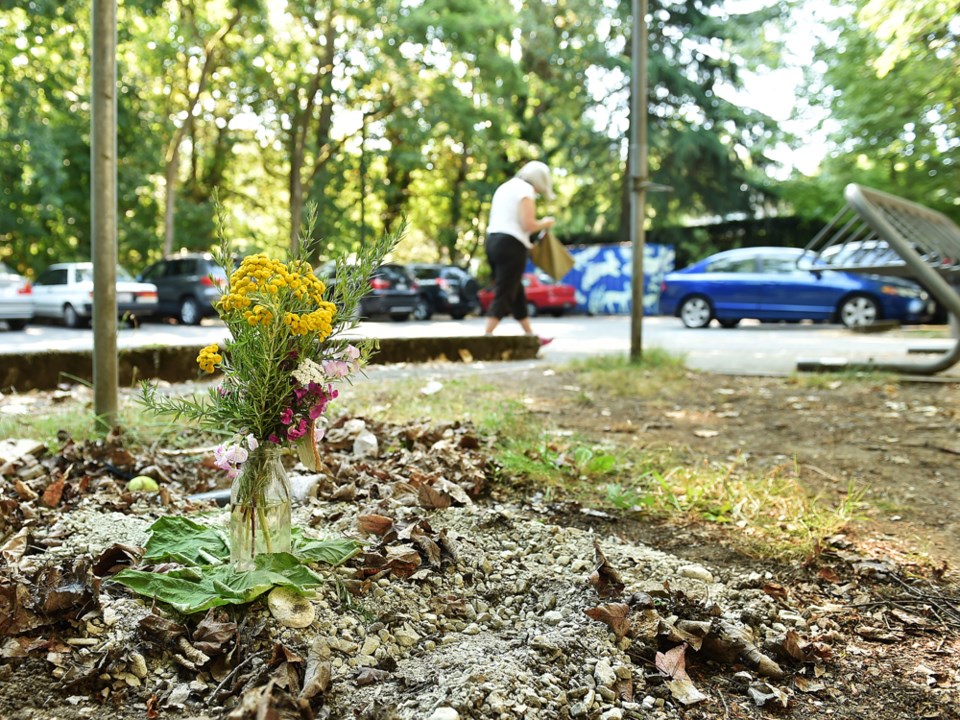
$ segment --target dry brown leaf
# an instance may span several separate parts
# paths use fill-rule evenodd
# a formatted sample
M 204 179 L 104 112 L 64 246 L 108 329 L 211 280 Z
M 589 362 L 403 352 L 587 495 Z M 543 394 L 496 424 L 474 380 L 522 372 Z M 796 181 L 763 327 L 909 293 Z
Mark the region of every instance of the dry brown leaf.
M 818 577 L 833 584 L 837 584 L 841 582 L 840 576 L 832 569 L 828 567 L 822 567 L 818 573 Z
M 655 665 L 660 673 L 672 679 L 679 680 L 690 680 L 685 669 L 685 652 L 687 647 L 686 642 L 671 649 L 665 653 L 657 652 L 655 658 Z
M 224 612 L 211 608 L 197 626 L 193 633 L 192 640 L 192 645 L 205 654 L 212 657 L 224 653 L 232 646 L 237 634 L 237 623 L 230 621 Z M 285 660 L 293 662 L 289 656 Z
M 595 559 L 596 565 L 588 580 L 594 587 L 601 598 L 608 598 L 619 597 L 622 593 L 625 586 L 618 572 L 609 564 L 600 546 L 598 541 L 594 540 Z
M 453 504 L 453 500 L 448 494 L 439 491 L 427 484 L 416 485 L 418 501 L 421 507 L 432 509 L 443 509 L 448 508 Z
M 607 625 L 616 636 L 618 640 L 627 635 L 631 628 L 630 609 L 628 605 L 620 603 L 613 603 L 590 608 L 584 611 L 586 615 L 592 619 L 602 622 Z
M 788 589 L 776 583 L 768 582 L 763 585 L 762 588 L 763 592 L 772 597 L 779 600 L 785 600 L 789 595 Z
M 48 507 L 52 508 L 58 506 L 61 500 L 64 488 L 64 479 L 61 477 L 50 483 L 44 491 L 42 498 L 42 503 Z
M 358 528 L 361 532 L 374 534 L 382 537 L 393 528 L 394 522 L 391 518 L 384 516 L 375 514 L 359 515 L 357 521 Z

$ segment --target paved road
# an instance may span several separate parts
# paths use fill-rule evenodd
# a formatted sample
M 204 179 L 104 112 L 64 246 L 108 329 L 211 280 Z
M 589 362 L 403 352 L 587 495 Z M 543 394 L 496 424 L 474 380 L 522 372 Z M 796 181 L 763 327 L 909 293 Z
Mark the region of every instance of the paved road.
M 744 323 L 734 330 L 715 327 L 699 330 L 687 329 L 675 318 L 651 317 L 643 319 L 643 349 L 658 347 L 685 356 L 690 368 L 727 373 L 752 374 L 788 374 L 796 369 L 798 361 L 812 359 L 844 359 L 855 362 L 869 361 L 930 363 L 938 356 L 929 354 L 908 354 L 908 349 L 936 349 L 943 352 L 955 346 L 943 326 L 901 329 L 882 333 L 860 334 L 835 325 Z M 623 316 L 570 316 L 561 318 L 541 317 L 532 319 L 537 332 L 556 339 L 541 352 L 545 360 L 557 362 L 594 355 L 630 353 L 630 318 Z M 75 330 L 53 325 L 32 325 L 20 332 L 0 330 L 0 354 L 60 349 L 72 350 L 92 348 L 92 330 Z M 219 341 L 226 335 L 221 322 L 208 320 L 196 328 L 148 322 L 137 328 L 120 328 L 118 342 L 120 348 L 154 344 L 196 345 Z M 459 321 L 438 319 L 427 322 L 363 322 L 355 332 L 362 337 L 439 337 L 483 334 L 483 319 L 474 317 Z M 497 331 L 506 334 L 520 332 L 516 323 L 507 318 Z M 955 367 L 941 375 L 960 376 L 960 368 Z

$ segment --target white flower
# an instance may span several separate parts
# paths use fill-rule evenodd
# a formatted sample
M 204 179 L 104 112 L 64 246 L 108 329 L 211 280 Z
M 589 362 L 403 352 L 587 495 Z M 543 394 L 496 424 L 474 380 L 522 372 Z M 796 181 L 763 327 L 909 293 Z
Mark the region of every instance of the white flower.
M 307 386 L 312 382 L 318 384 L 322 384 L 326 381 L 326 377 L 321 366 L 309 358 L 304 358 L 291 375 L 303 386 Z

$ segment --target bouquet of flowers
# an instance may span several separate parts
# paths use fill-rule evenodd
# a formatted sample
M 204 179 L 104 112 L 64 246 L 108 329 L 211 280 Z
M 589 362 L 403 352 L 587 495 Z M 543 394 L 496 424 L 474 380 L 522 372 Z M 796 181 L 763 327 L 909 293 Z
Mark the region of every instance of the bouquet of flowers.
M 396 236 L 387 236 L 367 247 L 355 261 L 337 260 L 334 288 L 328 299 L 325 284 L 315 276 L 307 259 L 316 248 L 311 238 L 315 213 L 311 210 L 298 255 L 281 262 L 261 254 L 247 256 L 234 268 L 232 251 L 223 234 L 214 258 L 229 277 L 216 308 L 232 336 L 221 346 L 215 343 L 202 349 L 196 361 L 205 373 L 222 372 L 222 381 L 199 398 L 161 395 L 153 384 L 143 383 L 142 401 L 152 412 L 193 419 L 202 426 L 229 436 L 215 451 L 215 463 L 233 478 L 231 543 L 245 545 L 241 554 L 289 550 L 289 487 L 276 489 L 277 476 L 286 477 L 277 459 L 281 448 L 295 446 L 302 461 L 313 469 L 320 469 L 316 444 L 322 436 L 322 420 L 330 401 L 339 395 L 335 386 L 361 369 L 373 347 L 368 342 L 352 344 L 337 336 L 343 329 L 356 326 L 356 306 L 369 286 L 368 278 L 396 242 Z M 286 535 L 277 540 L 270 525 L 277 494 L 286 494 Z

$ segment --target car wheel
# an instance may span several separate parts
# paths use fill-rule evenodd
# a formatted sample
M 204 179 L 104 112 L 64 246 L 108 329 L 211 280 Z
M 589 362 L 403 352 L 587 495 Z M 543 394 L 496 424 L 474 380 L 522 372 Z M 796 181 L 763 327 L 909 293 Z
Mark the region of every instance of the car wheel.
M 713 316 L 713 310 L 708 300 L 702 296 L 692 296 L 684 301 L 680 307 L 679 316 L 686 327 L 696 329 L 703 328 L 708 326 Z
M 461 312 L 457 311 L 459 312 L 452 312 L 450 317 L 454 320 L 461 320 L 465 318 L 466 317 L 466 313 Z
M 19 331 L 24 329 L 27 325 L 27 321 L 22 319 L 12 319 L 6 321 L 8 326 L 11 331 Z
M 402 313 L 390 313 L 390 319 L 396 322 L 400 322 L 407 321 L 410 317 L 410 313 L 406 312 Z
M 537 308 L 533 303 L 527 302 L 527 312 L 529 317 L 536 317 L 538 313 Z
M 418 321 L 425 321 L 431 319 L 433 313 L 433 309 L 429 301 L 424 298 L 420 298 L 416 304 L 413 313 L 414 319 Z
M 72 305 L 66 304 L 63 309 L 62 319 L 66 327 L 76 329 L 74 328 L 79 328 L 84 324 L 81 318 Z
M 838 313 L 841 321 L 847 328 L 868 327 L 876 322 L 879 317 L 879 309 L 877 303 L 869 297 L 864 295 L 854 295 L 845 299 L 841 304 Z
M 181 323 L 185 325 L 195 325 L 199 324 L 201 317 L 200 309 L 196 300 L 192 297 L 187 297 L 182 299 L 179 311 L 179 318 Z
M 726 329 L 730 329 L 734 328 L 738 326 L 741 320 L 737 319 L 733 320 L 726 319 L 724 320 L 720 320 L 718 321 L 721 326 Z

